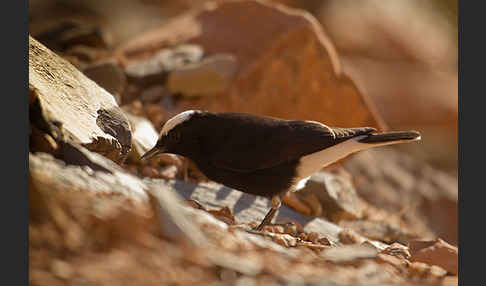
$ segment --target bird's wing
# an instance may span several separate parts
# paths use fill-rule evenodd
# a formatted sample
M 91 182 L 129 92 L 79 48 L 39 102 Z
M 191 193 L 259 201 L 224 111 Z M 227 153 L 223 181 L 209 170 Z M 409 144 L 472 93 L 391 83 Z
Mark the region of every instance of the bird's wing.
M 217 146 L 221 146 L 217 150 L 206 148 L 209 161 L 215 167 L 238 172 L 250 172 L 273 167 L 283 163 L 297 160 L 302 156 L 319 151 L 356 136 L 369 133 L 376 129 L 366 127 L 362 128 L 331 128 L 318 122 L 304 121 L 270 120 L 263 122 L 250 120 L 246 121 L 236 120 L 220 134 L 225 134 Z M 231 122 L 227 118 L 225 122 Z

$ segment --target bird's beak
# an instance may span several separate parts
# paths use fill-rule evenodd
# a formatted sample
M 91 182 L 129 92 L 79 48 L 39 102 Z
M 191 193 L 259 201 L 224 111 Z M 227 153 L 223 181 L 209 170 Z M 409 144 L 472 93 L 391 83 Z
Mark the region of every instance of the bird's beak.
M 143 155 L 141 156 L 141 160 L 146 160 L 151 158 L 161 153 L 164 153 L 165 151 L 164 149 L 156 146 L 154 147 L 148 151 Z

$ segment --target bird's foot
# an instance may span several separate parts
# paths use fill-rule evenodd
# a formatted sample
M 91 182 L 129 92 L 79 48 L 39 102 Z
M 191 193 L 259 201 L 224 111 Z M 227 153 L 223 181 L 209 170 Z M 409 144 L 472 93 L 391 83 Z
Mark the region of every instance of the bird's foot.
M 261 223 L 255 228 L 252 230 L 258 231 L 262 231 L 264 227 L 264 226 L 272 224 L 271 223 L 271 222 L 275 215 L 277 211 L 277 209 L 272 207 L 265 217 Z
M 272 197 L 271 202 L 271 208 L 264 218 L 262 222 L 255 228 L 253 230 L 261 232 L 266 225 L 270 225 L 277 212 L 281 205 L 281 199 L 279 195 L 277 195 Z

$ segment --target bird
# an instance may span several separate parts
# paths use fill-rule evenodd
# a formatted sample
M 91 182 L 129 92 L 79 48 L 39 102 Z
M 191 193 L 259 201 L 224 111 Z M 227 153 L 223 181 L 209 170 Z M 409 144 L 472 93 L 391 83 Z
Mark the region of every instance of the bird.
M 230 112 L 214 112 L 199 110 L 187 110 L 172 117 L 163 125 L 158 139 L 154 147 L 141 156 L 141 160 L 147 160 L 162 153 L 171 153 L 190 159 L 208 179 L 248 194 L 270 198 L 270 209 L 255 230 L 260 231 L 273 220 L 281 204 L 283 196 L 289 192 L 296 192 L 303 188 L 312 174 L 333 163 L 353 153 L 374 147 L 421 140 L 421 134 L 416 131 L 394 131 L 379 133 L 372 127 L 345 128 L 331 127 L 317 121 L 285 119 L 248 113 Z

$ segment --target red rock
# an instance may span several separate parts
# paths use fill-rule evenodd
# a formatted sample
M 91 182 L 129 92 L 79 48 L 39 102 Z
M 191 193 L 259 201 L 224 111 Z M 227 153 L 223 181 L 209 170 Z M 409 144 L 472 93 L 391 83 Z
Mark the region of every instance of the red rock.
M 343 230 L 339 232 L 338 237 L 339 235 L 339 241 L 344 244 L 355 244 L 362 243 L 366 240 L 365 239 L 354 231 L 350 229 L 343 229 Z
M 415 275 L 413 276 L 418 276 L 422 277 L 426 276 L 430 268 L 430 266 L 425 263 L 419 262 L 414 262 L 409 265 L 409 270 L 410 274 Z
M 399 243 L 394 243 L 382 251 L 382 253 L 398 257 L 406 259 L 410 258 L 411 255 L 407 247 Z
M 197 99 L 181 100 L 179 109 L 199 108 L 214 111 L 241 111 L 294 119 L 316 120 L 337 126 L 351 126 L 366 125 L 380 127 L 381 122 L 370 101 L 362 96 L 351 79 L 342 74 L 338 56 L 331 42 L 316 20 L 307 13 L 262 1 L 231 1 L 220 3 L 210 3 L 200 10 L 193 10 L 178 17 L 161 27 L 143 34 L 119 48 L 117 52 L 118 58 L 127 65 L 144 59 L 169 46 L 184 43 L 200 45 L 207 55 L 218 54 L 230 54 L 237 58 L 239 68 L 234 80 L 224 93 Z M 248 17 L 240 17 L 243 13 Z
M 235 225 L 236 223 L 232 210 L 226 206 L 218 210 L 209 210 L 208 212 L 210 213 L 217 218 L 222 221 L 229 225 Z
M 148 166 L 144 166 L 141 171 L 141 175 L 145 177 L 158 178 L 159 176 L 159 174 L 156 168 Z
M 407 265 L 407 261 L 403 259 L 398 258 L 398 257 L 382 253 L 379 253 L 377 257 L 377 262 L 380 263 L 386 263 L 391 265 L 398 269 L 405 269 L 405 268 Z
M 280 225 L 275 225 L 273 229 L 273 232 L 281 234 L 285 233 L 285 229 L 284 226 Z
M 301 213 L 308 215 L 314 215 L 313 208 L 307 204 L 307 201 L 303 201 L 301 198 L 302 196 L 295 194 L 297 193 L 292 192 L 288 192 L 283 198 L 283 203 L 288 206 Z M 318 200 L 313 200 L 316 201 Z
M 409 247 L 411 254 L 410 261 L 416 261 L 439 266 L 446 270 L 449 274 L 457 275 L 458 271 L 458 249 L 439 238 L 435 241 L 413 240 L 409 242 Z
M 73 275 L 74 274 L 74 270 L 70 264 L 64 261 L 58 259 L 54 259 L 51 263 L 50 268 L 51 272 L 56 276 L 62 279 L 66 279 L 66 280 L 70 279 Z
M 442 286 L 457 286 L 459 285 L 458 280 L 458 276 L 447 276 L 443 279 Z
M 308 204 L 314 210 L 318 210 L 318 212 L 313 211 L 312 215 L 323 216 L 334 222 L 338 222 L 345 219 L 357 219 L 362 217 L 363 209 L 363 205 L 357 194 L 354 186 L 351 180 L 342 176 L 326 172 L 318 172 L 311 176 L 304 188 L 301 189 L 296 195 Z
M 308 234 L 307 240 L 314 243 L 318 243 L 317 242 L 319 238 L 319 234 L 315 232 L 312 232 Z
M 409 273 L 414 276 L 418 276 L 424 278 L 432 276 L 434 278 L 443 278 L 447 273 L 447 271 L 440 267 L 435 265 L 429 265 L 425 263 L 419 262 L 412 262 L 409 266 Z
M 442 277 L 446 275 L 447 273 L 448 272 L 444 269 L 438 266 L 434 265 L 433 264 L 430 268 L 430 274 L 437 277 Z
M 304 241 L 308 240 L 308 234 L 304 232 L 302 232 L 301 234 L 300 232 L 299 238 Z
M 326 246 L 332 246 L 333 244 L 327 237 L 323 237 L 319 239 L 318 242 L 320 244 Z

